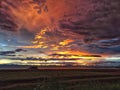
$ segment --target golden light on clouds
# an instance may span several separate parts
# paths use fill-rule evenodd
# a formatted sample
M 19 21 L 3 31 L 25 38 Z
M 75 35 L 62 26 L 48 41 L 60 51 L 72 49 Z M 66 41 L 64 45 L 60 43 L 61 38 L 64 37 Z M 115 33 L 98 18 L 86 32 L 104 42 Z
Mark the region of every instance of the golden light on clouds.
M 114 2 L 109 2 L 104 0 L 105 2 L 100 1 L 96 2 L 95 2 L 91 0 L 0 0 L 0 54 L 1 58 L 4 58 L 7 60 L 3 61 L 2 59 L 0 63 L 6 64 L 9 63 L 14 63 L 6 59 L 7 58 L 11 60 L 12 59 L 19 59 L 24 58 L 23 60 L 27 58 L 30 60 L 39 59 L 46 59 L 44 60 L 48 62 L 41 62 L 44 64 L 52 64 L 62 65 L 70 61 L 71 61 L 73 66 L 74 62 L 75 64 L 88 65 L 90 61 L 91 62 L 96 61 L 101 59 L 101 57 L 104 57 L 104 60 L 109 60 L 113 61 L 118 59 L 116 58 L 108 57 L 111 56 L 119 55 L 120 51 L 119 49 L 120 47 L 120 33 L 119 26 L 119 11 L 120 5 L 118 5 L 119 1 L 120 0 L 114 0 Z M 39 62 L 40 61 L 36 61 L 36 63 L 34 62 L 30 62 L 38 66 Z M 29 64 L 29 62 L 30 61 L 24 61 L 26 62 L 22 62 L 22 64 Z
M 65 39 L 67 40 L 63 40 L 62 42 L 59 42 L 59 46 L 60 45 L 64 46 L 69 44 L 70 43 L 74 41 L 70 39 Z
M 69 46 L 69 44 L 73 42 L 75 40 L 69 39 L 65 39 L 61 41 L 57 41 L 56 43 L 49 43 L 48 45 L 48 42 L 52 42 L 52 40 L 53 39 L 49 38 L 50 37 L 45 34 L 49 31 L 49 28 L 47 27 L 45 28 L 40 30 L 40 32 L 38 32 L 35 36 L 34 40 L 32 42 L 33 45 L 29 46 L 19 46 L 17 47 L 26 48 L 49 48 L 51 50 L 60 50 L 62 48 Z
M 89 55 L 91 53 L 77 51 L 71 50 L 69 51 L 59 51 L 58 54 L 67 54 L 80 55 L 87 55 L 85 54 Z
M 6 0 L 1 3 L 2 6 L 7 7 L 8 11 L 6 12 L 7 11 L 3 9 L 3 11 L 10 15 L 15 23 L 17 24 L 18 28 L 19 31 L 21 27 L 22 28 L 25 28 L 32 32 L 38 32 L 43 28 L 47 27 L 47 26 L 51 28 L 54 28 L 55 26 L 55 22 L 61 19 L 61 17 L 63 17 L 65 13 L 69 12 L 71 9 L 71 7 L 67 6 L 66 5 L 65 0 L 37 0 L 38 1 L 30 0 Z M 65 8 L 66 7 L 68 8 Z

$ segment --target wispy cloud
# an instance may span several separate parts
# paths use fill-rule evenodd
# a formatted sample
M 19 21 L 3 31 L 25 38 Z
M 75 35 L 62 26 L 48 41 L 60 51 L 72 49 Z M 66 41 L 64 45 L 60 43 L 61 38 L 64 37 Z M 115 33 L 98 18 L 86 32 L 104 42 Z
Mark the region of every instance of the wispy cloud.
M 15 56 L 16 52 L 26 52 L 28 50 L 20 49 L 15 49 L 17 50 L 9 51 L 2 51 L 1 50 L 0 55 L 5 56 Z

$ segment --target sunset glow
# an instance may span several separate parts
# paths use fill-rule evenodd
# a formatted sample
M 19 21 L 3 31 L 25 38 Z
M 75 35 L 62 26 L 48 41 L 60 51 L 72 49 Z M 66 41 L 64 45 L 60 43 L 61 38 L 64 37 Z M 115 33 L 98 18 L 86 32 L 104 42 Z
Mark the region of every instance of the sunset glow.
M 113 61 L 118 60 L 120 52 L 120 43 L 119 16 L 119 12 L 114 12 L 120 8 L 116 3 L 107 5 L 109 6 L 104 7 L 104 3 L 99 1 L 98 3 L 92 1 L 76 0 L 0 0 L 0 60 L 0 64 L 9 64 L 14 63 L 12 64 L 33 65 L 70 65 L 94 65 L 98 63 L 103 63 L 103 61 Z M 107 12 L 103 9 L 106 8 Z

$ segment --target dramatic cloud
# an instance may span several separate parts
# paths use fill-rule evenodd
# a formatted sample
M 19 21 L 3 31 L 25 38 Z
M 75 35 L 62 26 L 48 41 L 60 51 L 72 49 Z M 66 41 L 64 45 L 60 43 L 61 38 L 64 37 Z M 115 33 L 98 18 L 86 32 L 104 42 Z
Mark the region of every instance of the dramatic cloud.
M 0 55 L 4 55 L 15 54 L 15 51 L 7 51 L 3 52 L 0 52 Z
M 4 51 L 0 52 L 0 55 L 7 56 L 16 56 L 14 55 L 18 52 L 26 52 L 26 50 L 22 49 L 17 49 L 13 51 Z
M 50 54 L 49 56 L 55 57 L 60 58 L 58 57 L 67 58 L 72 58 L 70 57 L 75 58 L 88 57 L 103 57 L 99 55 L 82 55 L 70 54 Z
M 28 50 L 20 49 L 16 49 L 15 52 L 22 52 L 20 51 L 26 52 Z
M 119 55 L 120 53 L 120 14 L 119 10 L 120 6 L 120 1 L 118 0 L 64 0 L 0 0 L 0 51 L 1 56 L 3 54 L 8 55 L 23 51 L 28 50 L 24 56 L 29 56 L 35 55 L 35 57 L 44 57 L 48 58 L 51 54 L 51 57 L 65 57 L 69 58 L 82 56 L 83 57 L 97 57 L 99 58 L 105 56 L 115 55 Z M 18 48 L 23 48 L 21 49 L 16 49 Z M 4 52 L 4 51 L 8 51 L 9 52 Z M 26 50 L 21 50 L 24 49 Z
M 84 39 L 85 41 L 86 42 L 91 42 L 92 40 L 108 38 L 112 38 L 119 37 L 120 31 L 120 26 L 119 28 L 120 22 L 120 12 L 118 11 L 120 7 L 120 5 L 119 7 L 120 1 L 116 0 L 118 1 L 110 0 L 112 1 L 107 0 L 102 1 L 88 0 L 90 1 L 86 1 L 90 4 L 85 7 L 85 5 L 83 11 L 74 13 L 74 15 L 70 15 L 65 17 L 66 18 L 61 21 L 60 20 L 60 24 L 61 30 L 68 31 L 68 30 L 72 32 L 76 33 L 76 35 L 82 35 L 86 37 Z M 79 8 L 78 6 L 78 11 L 82 10 L 81 9 L 81 5 Z M 80 1 L 84 2 L 81 0 L 80 0 Z M 78 36 L 79 39 L 80 36 Z

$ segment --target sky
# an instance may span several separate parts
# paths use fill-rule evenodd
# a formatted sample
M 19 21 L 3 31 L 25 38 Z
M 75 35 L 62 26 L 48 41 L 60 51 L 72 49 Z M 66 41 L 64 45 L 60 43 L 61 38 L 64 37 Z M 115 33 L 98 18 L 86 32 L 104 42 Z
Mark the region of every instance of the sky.
M 120 66 L 120 10 L 119 12 L 120 5 L 120 1 L 118 0 L 62 0 L 0 0 L 0 64 L 5 64 L 28 65 L 85 65 L 89 66 L 89 65 L 112 66 Z

